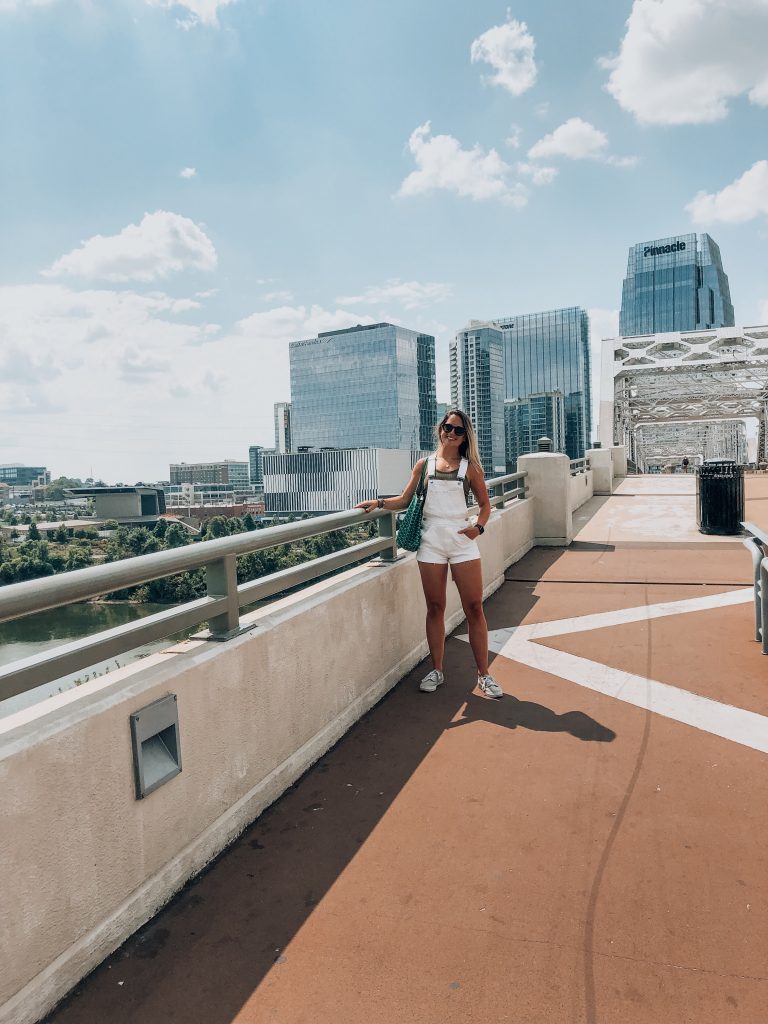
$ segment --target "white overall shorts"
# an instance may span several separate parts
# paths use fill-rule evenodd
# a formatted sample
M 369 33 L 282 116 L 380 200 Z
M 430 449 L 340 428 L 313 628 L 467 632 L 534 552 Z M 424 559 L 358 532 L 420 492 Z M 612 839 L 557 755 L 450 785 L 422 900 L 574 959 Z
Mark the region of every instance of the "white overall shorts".
M 427 473 L 428 481 L 421 528 L 421 541 L 416 557 L 419 562 L 438 564 L 454 564 L 481 558 L 477 542 L 458 531 L 468 526 L 468 514 L 464 486 L 468 463 L 466 459 L 461 460 L 456 479 L 450 480 L 434 479 L 437 459 L 434 455 L 428 458 Z

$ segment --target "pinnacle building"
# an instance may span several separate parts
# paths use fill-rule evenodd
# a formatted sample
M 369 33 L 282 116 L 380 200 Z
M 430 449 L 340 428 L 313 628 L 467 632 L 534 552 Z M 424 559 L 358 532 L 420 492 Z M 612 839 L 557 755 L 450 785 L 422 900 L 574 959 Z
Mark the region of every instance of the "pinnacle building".
M 728 278 L 723 269 L 719 247 L 708 234 L 686 234 L 638 243 L 629 249 L 627 275 L 624 280 L 620 318 L 620 336 L 627 337 L 673 332 L 702 330 L 735 325 L 734 312 L 731 300 Z

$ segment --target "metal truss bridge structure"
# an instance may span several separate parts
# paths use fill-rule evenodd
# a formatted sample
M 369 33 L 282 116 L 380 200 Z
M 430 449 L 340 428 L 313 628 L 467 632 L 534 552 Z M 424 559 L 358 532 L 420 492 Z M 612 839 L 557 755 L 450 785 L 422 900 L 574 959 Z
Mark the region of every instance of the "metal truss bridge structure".
M 649 456 L 670 460 L 684 456 L 713 457 L 687 447 L 698 439 L 689 424 L 757 418 L 758 426 L 757 462 L 766 462 L 766 425 L 768 417 L 768 325 L 744 328 L 728 327 L 703 331 L 665 333 L 638 337 L 603 339 L 601 406 L 601 437 L 605 445 L 611 432 L 610 443 L 626 444 L 629 458 L 642 472 L 649 464 Z M 736 448 L 726 456 L 744 461 L 738 450 L 738 431 L 730 431 Z

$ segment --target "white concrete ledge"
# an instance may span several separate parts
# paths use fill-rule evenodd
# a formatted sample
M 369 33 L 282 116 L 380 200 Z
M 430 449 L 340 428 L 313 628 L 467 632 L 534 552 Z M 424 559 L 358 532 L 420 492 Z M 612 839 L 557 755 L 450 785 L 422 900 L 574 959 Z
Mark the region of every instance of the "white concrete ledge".
M 32 1024 L 159 909 L 308 768 L 427 653 L 423 627 L 423 599 L 414 555 L 390 565 L 358 567 L 249 615 L 245 621 L 253 628 L 223 645 L 189 641 L 0 721 L 0 797 L 3 828 L 0 840 L 2 927 L 0 934 L 0 1024 Z M 177 694 L 183 771 L 142 801 L 134 799 L 129 714 L 167 693 Z M 485 596 L 502 584 L 506 568 L 533 547 L 533 506 L 520 499 L 492 516 L 481 542 Z M 457 592 L 451 584 L 446 619 L 452 629 L 464 619 Z

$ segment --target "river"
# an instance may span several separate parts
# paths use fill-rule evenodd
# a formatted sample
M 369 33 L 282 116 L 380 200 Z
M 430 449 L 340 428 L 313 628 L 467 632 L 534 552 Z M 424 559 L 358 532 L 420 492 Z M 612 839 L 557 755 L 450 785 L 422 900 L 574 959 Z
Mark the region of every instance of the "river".
M 151 604 L 134 605 L 126 603 L 102 604 L 85 602 L 70 605 L 0 624 L 0 666 L 26 658 L 63 643 L 118 626 L 145 616 L 167 609 L 169 605 Z M 148 654 L 169 646 L 186 633 L 177 635 L 150 643 L 112 659 L 94 665 L 0 702 L 0 718 L 38 702 L 46 697 L 74 687 L 78 681 L 84 682 L 144 657 Z

